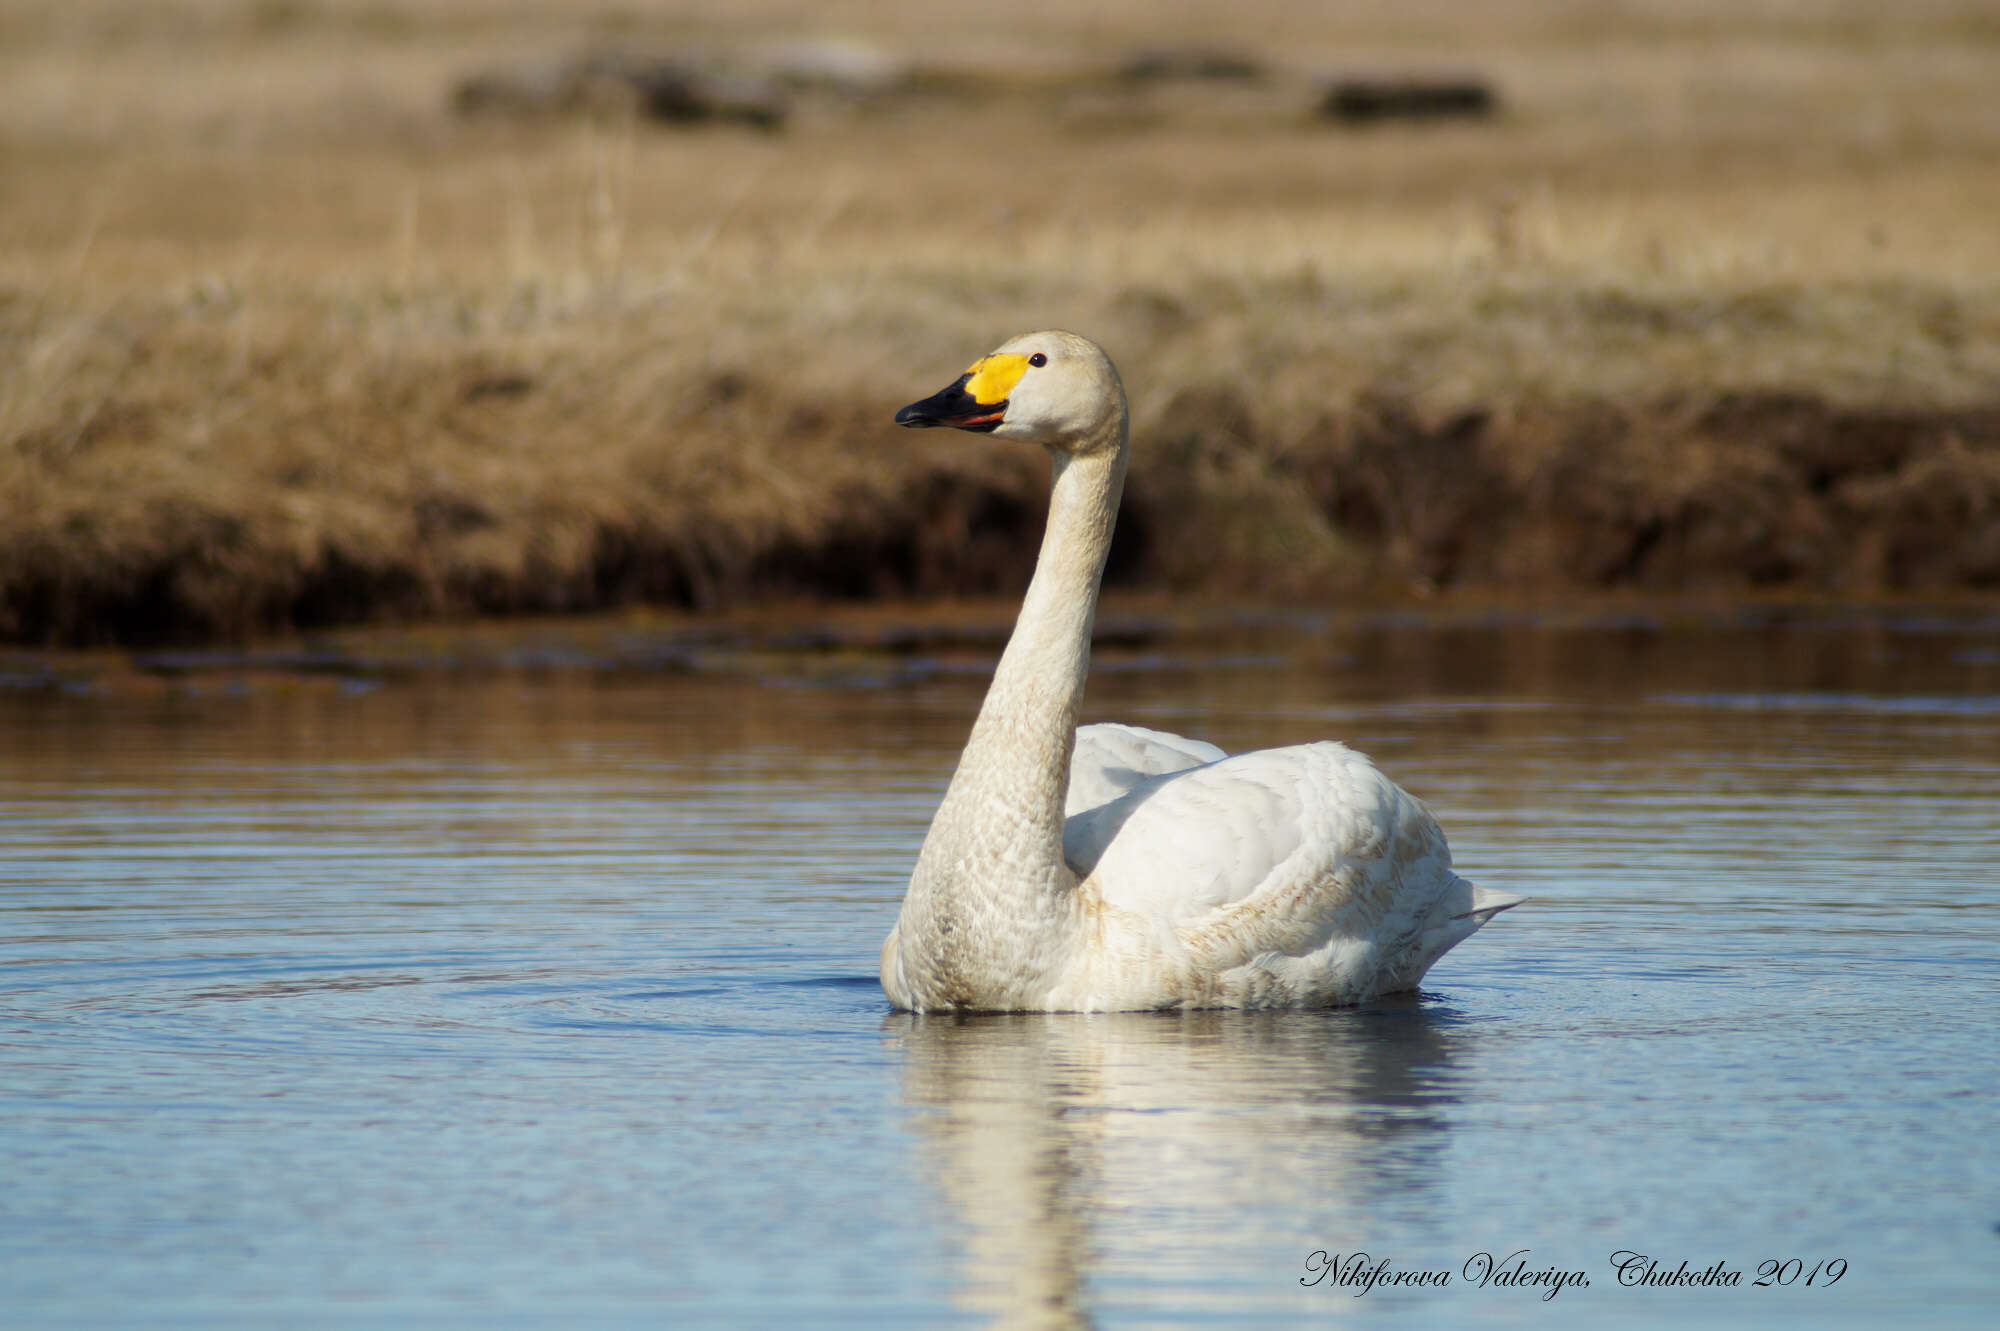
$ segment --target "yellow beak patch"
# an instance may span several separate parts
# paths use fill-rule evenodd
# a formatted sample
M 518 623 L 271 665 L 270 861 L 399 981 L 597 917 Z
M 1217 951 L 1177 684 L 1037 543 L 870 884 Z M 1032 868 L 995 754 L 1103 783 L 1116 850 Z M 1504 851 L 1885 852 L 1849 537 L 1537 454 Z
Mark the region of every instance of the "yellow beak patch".
M 982 405 L 998 405 L 1007 399 L 1028 368 L 1028 357 L 1022 354 L 990 354 L 968 367 L 964 390 Z

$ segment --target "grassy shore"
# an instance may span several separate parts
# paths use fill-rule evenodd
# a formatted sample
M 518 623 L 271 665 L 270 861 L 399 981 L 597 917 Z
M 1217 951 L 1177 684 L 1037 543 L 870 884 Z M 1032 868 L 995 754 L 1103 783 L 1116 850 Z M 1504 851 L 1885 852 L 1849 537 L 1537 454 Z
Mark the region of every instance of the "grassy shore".
M 2000 22 L 1977 3 L 1357 4 L 1329 14 L 1263 0 L 1176 11 L 1175 43 L 1225 45 L 1262 63 L 1258 80 L 1127 82 L 1113 71 L 1162 37 L 1145 5 L 855 6 L 534 5 L 507 0 L 166 0 L 138 11 L 103 0 L 21 0 L 0 19 L 0 638 L 30 642 L 196 640 L 374 619 L 582 609 L 640 601 L 713 608 L 763 597 L 1004 593 L 1022 582 L 1040 525 L 1041 461 L 988 440 L 894 432 L 886 417 L 1013 330 L 1073 326 L 1110 346 L 1134 395 L 1138 454 L 1112 575 L 1123 584 L 1213 594 L 1394 597 L 1454 586 L 1527 590 L 1792 588 L 1850 594 L 2000 585 L 2000 55 Z M 656 127 L 614 107 L 555 117 L 461 118 L 449 108 L 456 78 L 590 49 L 693 50 L 736 63 L 829 32 L 865 46 L 888 75 L 865 93 L 802 88 L 782 129 Z M 1490 121 L 1351 131 L 1311 118 L 1319 78 L 1347 70 L 1480 70 L 1503 99 Z

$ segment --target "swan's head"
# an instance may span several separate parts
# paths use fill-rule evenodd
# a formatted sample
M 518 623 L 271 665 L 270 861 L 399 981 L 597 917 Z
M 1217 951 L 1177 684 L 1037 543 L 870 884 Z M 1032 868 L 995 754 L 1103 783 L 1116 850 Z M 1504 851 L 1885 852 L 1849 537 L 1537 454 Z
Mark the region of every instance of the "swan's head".
M 897 424 L 917 428 L 945 426 L 1037 443 L 1071 454 L 1117 449 L 1123 444 L 1126 402 L 1120 379 L 1107 354 L 1091 340 L 1072 333 L 1052 330 L 1016 336 L 972 364 L 954 383 L 935 395 L 902 408 L 894 417 Z

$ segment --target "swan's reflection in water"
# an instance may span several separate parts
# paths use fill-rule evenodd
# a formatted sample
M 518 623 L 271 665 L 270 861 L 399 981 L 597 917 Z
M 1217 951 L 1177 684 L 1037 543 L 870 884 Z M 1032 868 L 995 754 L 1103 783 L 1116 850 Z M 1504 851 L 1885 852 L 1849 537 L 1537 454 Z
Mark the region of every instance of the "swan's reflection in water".
M 1361 1247 L 1389 1221 L 1420 1224 L 1434 1211 L 1445 1166 L 1449 1109 L 1474 1045 L 1459 1021 L 1436 1003 L 1386 1000 L 1361 1011 L 891 1017 L 884 1028 L 904 1054 L 904 1094 L 919 1114 L 926 1159 L 962 1242 L 959 1301 L 1003 1326 L 1088 1326 L 1092 1306 L 1110 1300 L 1129 1312 L 1241 1314 L 1250 1308 L 1308 1303 L 1320 1318 L 1347 1301 L 1298 1286 L 1307 1252 Z

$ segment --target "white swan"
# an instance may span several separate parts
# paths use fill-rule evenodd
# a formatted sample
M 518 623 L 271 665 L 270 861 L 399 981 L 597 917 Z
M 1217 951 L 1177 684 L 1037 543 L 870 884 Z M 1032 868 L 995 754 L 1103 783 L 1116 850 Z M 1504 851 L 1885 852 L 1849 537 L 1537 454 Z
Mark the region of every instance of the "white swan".
M 1051 453 L 1054 475 L 1046 533 L 1018 621 L 915 866 L 898 921 L 881 950 L 881 984 L 895 1007 L 912 1010 L 1053 1011 L 1342 1005 L 1413 987 L 1443 953 L 1522 898 L 1477 888 L 1452 872 L 1446 839 L 1427 810 L 1359 754 L 1333 741 L 1226 756 L 1212 745 L 1128 726 L 1075 727 L 1088 665 L 1094 609 L 1128 462 L 1128 407 L 1120 379 L 1102 348 L 1077 334 L 1049 331 L 1018 336 L 975 363 L 948 388 L 895 414 L 899 425 L 948 426 L 1041 444 Z

